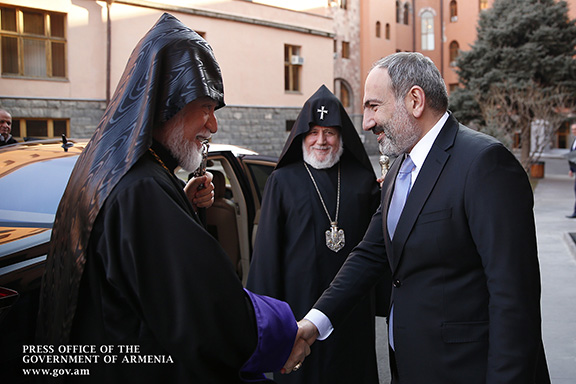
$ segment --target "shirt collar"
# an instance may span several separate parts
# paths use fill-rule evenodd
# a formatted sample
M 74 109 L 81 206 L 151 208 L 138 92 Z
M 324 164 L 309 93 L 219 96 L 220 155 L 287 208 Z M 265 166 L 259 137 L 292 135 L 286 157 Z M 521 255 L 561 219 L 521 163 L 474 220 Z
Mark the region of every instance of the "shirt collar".
M 426 134 L 422 139 L 420 139 L 409 154 L 418 171 L 422 166 L 433 144 L 449 116 L 449 115 L 446 111 L 444 114 L 436 123 Z

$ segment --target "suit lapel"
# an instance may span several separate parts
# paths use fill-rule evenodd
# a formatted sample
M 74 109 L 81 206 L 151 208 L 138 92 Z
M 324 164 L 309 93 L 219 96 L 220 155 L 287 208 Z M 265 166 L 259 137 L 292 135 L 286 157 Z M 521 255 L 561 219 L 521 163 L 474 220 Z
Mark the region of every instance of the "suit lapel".
M 451 116 L 450 116 L 436 139 L 429 152 L 408 197 L 402 213 L 399 219 L 394 236 L 394 240 L 390 242 L 385 223 L 393 189 L 391 185 L 388 186 L 389 191 L 384 195 L 386 204 L 384 205 L 386 216 L 383 216 L 384 223 L 383 227 L 385 232 L 386 246 L 392 272 L 395 273 L 400 261 L 407 240 L 412 230 L 423 207 L 435 186 L 444 167 L 450 156 L 448 149 L 453 145 L 459 125 L 457 121 Z M 398 161 L 393 165 L 397 165 L 394 175 L 394 181 L 400 165 Z

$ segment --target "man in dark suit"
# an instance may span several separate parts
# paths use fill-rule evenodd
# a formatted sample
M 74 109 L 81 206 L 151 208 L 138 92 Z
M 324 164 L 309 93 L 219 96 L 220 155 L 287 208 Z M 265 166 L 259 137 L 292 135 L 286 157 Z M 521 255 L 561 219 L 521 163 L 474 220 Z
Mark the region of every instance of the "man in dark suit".
M 365 86 L 363 128 L 378 134 L 379 147 L 385 155 L 398 156 L 384 180 L 380 207 L 374 216 L 362 242 L 353 250 L 330 286 L 299 325 L 310 345 L 316 338 L 323 339 L 336 330 L 351 308 L 389 268 L 392 276 L 389 321 L 390 363 L 393 383 L 411 384 L 482 383 L 550 383 L 541 336 L 540 279 L 533 209 L 533 195 L 527 175 L 515 157 L 497 140 L 461 125 L 447 110 L 447 91 L 440 74 L 431 60 L 418 53 L 396 53 L 377 62 L 368 75 Z M 408 196 L 396 224 L 389 213 L 397 209 L 391 202 L 396 200 L 395 192 L 403 183 L 396 179 L 403 163 L 411 163 L 404 174 L 409 176 Z M 285 367 L 297 366 L 297 357 L 291 357 Z
M 569 171 L 569 176 L 572 177 L 576 174 L 576 162 L 573 161 L 575 160 L 569 159 L 568 162 L 570 170 Z M 571 131 L 572 135 L 576 137 L 576 122 L 571 123 Z M 576 138 L 575 138 L 572 143 L 571 147 L 570 148 L 570 152 L 572 152 L 576 151 Z M 568 218 L 576 218 L 576 202 L 573 211 L 571 215 L 565 216 Z M 576 194 L 576 178 L 575 181 L 574 186 L 575 196 Z

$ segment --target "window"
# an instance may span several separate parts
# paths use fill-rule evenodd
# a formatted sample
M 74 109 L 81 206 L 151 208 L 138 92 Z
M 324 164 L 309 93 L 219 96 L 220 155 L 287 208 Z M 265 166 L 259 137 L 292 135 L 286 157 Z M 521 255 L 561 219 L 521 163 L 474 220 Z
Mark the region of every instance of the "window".
M 376 37 L 379 38 L 381 37 L 381 25 L 380 21 L 377 21 L 376 24 Z
M 68 137 L 70 132 L 69 129 L 69 120 L 65 119 L 13 119 L 12 128 L 12 135 L 17 138 L 37 139 L 56 138 L 60 138 L 63 134 Z
M 396 3 L 396 23 L 400 23 L 400 2 L 397 0 Z
M 458 19 L 458 15 L 457 2 L 456 0 L 452 0 L 450 3 L 450 21 L 452 22 L 456 22 Z
M 347 9 L 347 0 L 328 0 L 328 6 L 330 7 L 334 7 L 338 6 L 342 9 Z
M 570 132 L 570 128 L 569 127 L 570 125 L 568 121 L 567 121 L 562 124 L 562 125 L 558 130 L 555 136 L 557 137 L 553 138 L 555 146 L 555 148 L 565 148 L 570 149 L 571 147 Z
M 421 15 L 421 40 L 422 50 L 435 50 L 434 37 L 434 16 L 431 11 L 425 10 Z
M 300 83 L 301 69 L 303 61 L 300 55 L 300 51 L 301 47 L 298 46 L 286 45 L 284 47 L 285 60 L 284 64 L 285 68 L 285 91 L 296 92 L 300 92 Z
M 450 61 L 450 65 L 452 66 L 456 66 L 456 63 L 455 63 L 459 54 L 459 43 L 456 41 L 452 41 L 449 46 Z
M 388 22 L 385 27 L 385 38 L 388 40 L 390 40 L 390 25 Z
M 410 8 L 409 3 L 405 3 L 403 9 L 403 24 L 408 25 L 409 25 L 409 20 Z
M 352 93 L 351 88 L 345 80 L 341 79 L 335 79 L 334 84 L 334 92 L 338 97 L 342 104 L 344 108 L 349 108 L 353 105 L 352 98 Z
M 479 8 L 480 10 L 484 10 L 488 8 L 488 0 L 479 0 Z
M 1 15 L 0 19 L 1 73 L 5 76 L 16 76 L 38 78 L 66 78 L 66 53 L 65 18 L 64 14 L 31 9 L 2 6 L 0 10 Z
M 342 58 L 349 59 L 350 55 L 350 47 L 349 42 L 343 41 L 342 44 Z
M 349 108 L 351 106 L 350 93 L 350 92 L 347 86 L 342 82 L 341 81 L 340 92 L 340 100 L 342 104 L 345 108 Z

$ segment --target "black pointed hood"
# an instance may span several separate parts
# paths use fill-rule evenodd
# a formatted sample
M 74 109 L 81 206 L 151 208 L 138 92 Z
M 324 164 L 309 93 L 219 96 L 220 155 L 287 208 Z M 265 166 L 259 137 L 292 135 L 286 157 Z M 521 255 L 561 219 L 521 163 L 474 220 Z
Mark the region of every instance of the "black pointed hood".
M 151 146 L 153 130 L 172 117 L 188 103 L 200 97 L 207 96 L 215 100 L 218 108 L 224 106 L 223 87 L 220 69 L 207 42 L 196 33 L 171 15 L 165 13 L 141 40 L 132 53 L 111 102 L 85 151 L 81 154 L 73 171 L 56 216 L 42 289 L 38 325 L 38 338 L 45 344 L 60 344 L 68 341 L 75 312 L 79 286 L 86 260 L 86 250 L 95 219 L 109 194 L 118 182 Z
M 370 160 L 356 130 L 345 109 L 337 97 L 323 84 L 305 103 L 293 127 L 280 156 L 277 168 L 296 162 L 303 160 L 302 145 L 302 139 L 310 130 L 312 126 L 339 127 L 344 145 L 344 154 L 353 156 L 362 165 L 370 170 L 373 170 Z

